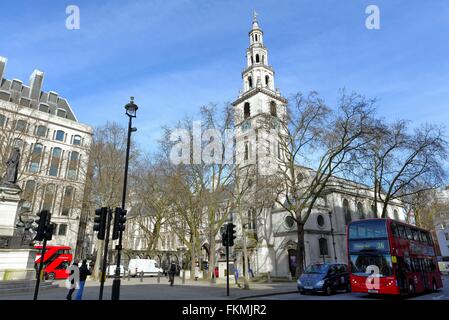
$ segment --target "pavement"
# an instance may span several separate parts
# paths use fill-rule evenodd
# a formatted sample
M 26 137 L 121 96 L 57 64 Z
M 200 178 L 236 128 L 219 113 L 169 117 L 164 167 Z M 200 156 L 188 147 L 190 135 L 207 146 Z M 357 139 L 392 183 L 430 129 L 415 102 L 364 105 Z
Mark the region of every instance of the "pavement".
M 167 278 L 161 276 L 159 284 L 156 277 L 152 278 L 144 278 L 142 283 L 139 278 L 131 278 L 128 282 L 127 278 L 122 279 L 120 296 L 121 300 L 263 300 L 267 299 L 272 300 L 354 300 L 383 299 L 386 297 L 373 297 L 366 294 L 346 293 L 337 293 L 331 296 L 315 295 L 302 295 L 297 292 L 296 282 L 250 283 L 250 290 L 246 290 L 238 287 L 234 284 L 231 285 L 229 298 L 226 294 L 226 288 L 225 283 L 217 283 L 212 285 L 207 281 L 195 281 L 186 279 L 185 284 L 182 284 L 181 279 L 177 276 L 174 286 L 170 288 Z M 415 296 L 409 299 L 418 300 L 449 300 L 449 276 L 443 276 L 444 286 L 440 291 Z M 65 287 L 65 280 L 57 281 L 59 288 L 46 290 L 39 293 L 39 300 L 65 300 L 67 290 Z M 99 281 L 87 281 L 83 296 L 83 300 L 98 300 L 99 296 Z M 0 300 L 31 300 L 33 296 L 33 292 L 0 295 Z M 112 284 L 112 279 L 109 279 L 105 282 L 103 300 L 110 300 Z

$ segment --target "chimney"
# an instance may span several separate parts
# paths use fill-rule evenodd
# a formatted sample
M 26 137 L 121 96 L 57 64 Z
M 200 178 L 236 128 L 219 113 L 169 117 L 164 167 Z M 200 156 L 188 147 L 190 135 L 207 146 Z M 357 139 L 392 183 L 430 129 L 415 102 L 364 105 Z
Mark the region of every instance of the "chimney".
M 43 72 L 38 70 L 34 70 L 30 77 L 30 99 L 38 101 L 40 97 L 41 90 L 42 90 L 44 74 Z
M 3 78 L 4 78 L 5 74 L 5 72 L 7 60 L 5 57 L 0 56 L 0 86 Z

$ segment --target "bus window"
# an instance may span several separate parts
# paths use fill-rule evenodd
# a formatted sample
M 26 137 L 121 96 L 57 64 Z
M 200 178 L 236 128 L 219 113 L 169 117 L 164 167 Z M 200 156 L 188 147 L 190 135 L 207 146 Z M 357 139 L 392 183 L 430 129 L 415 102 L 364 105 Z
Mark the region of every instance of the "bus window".
M 412 229 L 412 232 L 413 240 L 418 241 L 419 241 L 419 235 L 418 230 L 414 229 Z
M 429 264 L 430 272 L 435 272 L 436 270 L 436 266 L 433 259 L 429 259 Z
M 407 238 L 405 229 L 403 225 L 399 225 L 397 226 L 400 238 L 404 239 L 408 239 Z
M 421 231 L 419 231 L 419 237 L 421 242 L 426 243 L 427 243 L 427 237 L 425 232 Z
M 408 227 L 405 228 L 407 237 L 408 240 L 412 240 L 413 238 L 411 229 Z
M 391 228 L 393 236 L 393 237 L 398 238 L 400 237 L 397 225 L 394 223 L 391 224 Z

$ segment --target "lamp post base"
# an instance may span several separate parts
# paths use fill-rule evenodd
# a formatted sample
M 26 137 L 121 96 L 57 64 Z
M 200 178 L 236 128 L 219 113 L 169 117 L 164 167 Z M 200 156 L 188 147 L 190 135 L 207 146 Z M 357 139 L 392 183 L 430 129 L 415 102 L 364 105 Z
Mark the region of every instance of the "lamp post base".
M 121 282 L 120 278 L 114 278 L 112 286 L 112 289 L 111 300 L 119 300 L 120 298 L 120 286 Z

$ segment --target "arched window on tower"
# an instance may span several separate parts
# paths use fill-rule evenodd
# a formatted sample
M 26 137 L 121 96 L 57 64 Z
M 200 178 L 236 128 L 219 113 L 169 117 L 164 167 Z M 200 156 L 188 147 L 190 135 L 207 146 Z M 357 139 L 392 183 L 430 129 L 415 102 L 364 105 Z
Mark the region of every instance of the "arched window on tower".
M 259 63 L 260 61 L 259 54 L 256 54 L 256 63 Z
M 277 116 L 276 103 L 273 101 L 271 101 L 270 104 L 270 114 L 275 117 Z
M 258 41 L 258 37 L 256 33 L 255 38 L 256 43 Z
M 249 158 L 249 151 L 248 138 L 246 137 L 243 139 L 245 140 L 244 143 L 244 160 L 248 160 Z
M 252 65 L 254 64 L 254 60 L 252 55 L 250 58 L 251 62 L 251 66 Z
M 252 78 L 250 75 L 248 78 L 248 84 L 250 89 L 253 87 Z
M 265 57 L 266 56 L 262 55 L 262 64 L 265 64 Z
M 245 102 L 244 107 L 244 119 L 246 119 L 250 117 L 251 115 L 250 106 L 249 102 Z
M 268 88 L 269 84 L 270 79 L 268 75 L 265 75 L 265 84 Z

